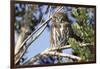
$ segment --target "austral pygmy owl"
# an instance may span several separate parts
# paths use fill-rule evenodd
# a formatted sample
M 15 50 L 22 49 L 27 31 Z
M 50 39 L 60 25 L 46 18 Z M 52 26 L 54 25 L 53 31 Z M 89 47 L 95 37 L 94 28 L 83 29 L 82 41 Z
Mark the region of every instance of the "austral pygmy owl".
M 51 20 L 51 44 L 50 42 L 52 48 L 53 47 L 59 47 L 63 46 L 67 44 L 67 41 L 69 37 L 69 25 L 70 25 L 68 21 L 67 15 L 63 13 L 59 12 L 58 12 L 54 14 Z

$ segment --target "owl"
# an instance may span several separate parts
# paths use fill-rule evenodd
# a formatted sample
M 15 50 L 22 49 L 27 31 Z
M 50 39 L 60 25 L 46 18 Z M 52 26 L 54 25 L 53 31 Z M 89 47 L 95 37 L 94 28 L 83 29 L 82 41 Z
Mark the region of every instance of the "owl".
M 59 48 L 67 44 L 67 43 L 69 36 L 69 29 L 70 23 L 68 21 L 67 15 L 63 13 L 59 12 L 58 12 L 54 14 L 51 20 L 51 41 L 50 39 L 51 43 L 50 42 L 52 48 L 53 47 L 59 47 Z M 60 51 L 59 50 L 59 52 L 60 52 Z

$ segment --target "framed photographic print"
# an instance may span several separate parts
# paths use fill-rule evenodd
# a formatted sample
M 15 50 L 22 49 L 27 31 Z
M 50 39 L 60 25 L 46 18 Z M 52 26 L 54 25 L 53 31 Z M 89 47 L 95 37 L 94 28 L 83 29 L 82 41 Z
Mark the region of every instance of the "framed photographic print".
M 84 5 L 72 4 L 54 3 L 39 2 L 27 1 L 11 1 L 11 68 L 20 68 L 46 66 L 68 65 L 81 64 L 96 63 L 96 6 L 92 5 Z

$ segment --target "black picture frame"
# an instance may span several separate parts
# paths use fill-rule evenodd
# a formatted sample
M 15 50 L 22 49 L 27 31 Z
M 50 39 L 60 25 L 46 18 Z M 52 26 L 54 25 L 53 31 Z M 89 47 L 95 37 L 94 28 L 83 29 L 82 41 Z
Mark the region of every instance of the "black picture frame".
M 74 4 L 70 4 L 64 3 L 66 4 L 62 3 L 56 3 L 42 2 L 28 1 L 13 1 L 11 0 L 10 4 L 11 10 L 10 9 L 11 17 L 10 15 L 11 19 L 10 22 L 11 20 L 10 27 L 10 45 L 11 43 L 10 50 L 10 66 L 12 69 L 15 68 L 25 68 L 30 67 L 28 68 L 33 67 L 38 67 L 49 66 L 53 66 L 66 65 L 70 65 L 83 64 L 89 64 L 96 63 L 96 6 L 94 5 L 88 5 Z M 90 8 L 94 8 L 94 19 L 95 25 L 94 23 L 95 27 L 94 25 L 95 33 L 95 37 L 94 35 L 95 41 L 94 39 L 95 43 L 94 41 L 95 45 L 95 49 L 94 47 L 95 55 L 95 60 L 90 62 L 79 62 L 69 63 L 55 64 L 48 64 L 34 65 L 22 65 L 16 66 L 14 63 L 14 44 L 15 46 L 14 39 L 15 41 L 14 32 L 14 25 L 15 17 L 14 19 L 15 15 L 14 10 L 15 12 L 14 6 L 16 3 L 20 3 L 31 4 L 36 4 L 49 5 L 61 6 L 65 6 L 78 7 L 83 7 Z

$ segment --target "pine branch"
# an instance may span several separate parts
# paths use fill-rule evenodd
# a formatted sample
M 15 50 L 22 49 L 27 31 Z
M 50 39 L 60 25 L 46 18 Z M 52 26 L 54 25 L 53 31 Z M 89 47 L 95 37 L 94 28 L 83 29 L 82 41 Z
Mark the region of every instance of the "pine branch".
M 44 50 L 44 51 L 33 57 L 23 64 L 24 65 L 29 65 L 35 63 L 37 60 L 42 59 L 40 58 L 46 55 L 57 56 L 65 57 L 78 60 L 79 61 L 82 59 L 80 57 L 69 54 L 66 54 L 57 52 L 51 51 L 47 48 L 47 49 Z
M 67 57 L 73 59 L 75 59 L 79 61 L 82 59 L 80 57 L 69 54 L 62 53 L 50 51 L 46 52 L 43 54 L 48 55 L 59 56 L 63 57 Z
M 42 58 L 40 57 L 43 57 L 45 55 L 51 55 L 58 56 L 59 55 L 63 57 L 67 57 L 73 59 L 81 60 L 81 58 L 73 55 L 61 53 L 56 53 L 51 51 L 57 50 L 60 48 L 58 47 L 54 47 L 52 48 L 48 48 L 44 50 L 44 51 L 33 57 L 23 64 L 25 65 L 32 64 L 38 60 Z M 80 43 L 80 46 L 83 47 L 91 46 L 93 44 L 87 43 L 83 44 L 85 43 Z M 63 50 L 61 49 L 66 49 L 71 48 L 71 45 L 65 45 L 67 46 L 62 46 L 60 49 Z
M 85 47 L 93 45 L 94 44 L 86 43 L 80 43 L 80 45 L 79 43 L 80 47 Z M 65 49 L 71 48 L 71 45 L 66 45 L 61 47 L 60 46 L 61 51 L 63 49 Z M 60 48 L 58 46 L 54 47 L 48 49 L 51 51 L 57 50 Z

